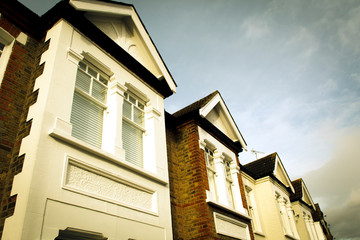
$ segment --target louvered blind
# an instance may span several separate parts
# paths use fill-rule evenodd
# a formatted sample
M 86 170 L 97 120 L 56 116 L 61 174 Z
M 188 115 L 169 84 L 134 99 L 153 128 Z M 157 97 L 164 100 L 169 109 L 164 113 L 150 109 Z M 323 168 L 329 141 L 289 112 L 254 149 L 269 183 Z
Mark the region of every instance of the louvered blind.
M 143 131 L 127 121 L 128 120 L 123 120 L 122 136 L 123 138 L 123 147 L 125 150 L 125 159 L 130 162 L 138 166 L 143 167 Z
M 90 100 L 83 96 L 79 93 L 75 91 L 74 96 L 72 109 L 70 122 L 72 123 L 72 136 L 73 136 L 90 144 L 99 148 L 101 148 L 102 138 L 103 116 L 104 109 Z
M 87 64 L 80 62 L 78 71 L 77 72 L 76 81 L 75 85 L 76 89 L 74 93 L 72 111 L 70 121 L 72 124 L 72 136 L 84 141 L 101 149 L 102 140 L 103 118 L 104 108 L 105 107 L 98 102 L 106 103 L 107 85 L 107 79 L 98 72 L 92 68 Z
M 144 108 L 144 104 L 134 97 L 125 92 L 124 96 L 123 111 L 123 127 L 122 129 L 123 147 L 125 150 L 125 159 L 130 162 L 138 166 L 143 167 L 143 137 L 144 129 L 143 131 L 144 119 L 144 114 L 143 112 Z

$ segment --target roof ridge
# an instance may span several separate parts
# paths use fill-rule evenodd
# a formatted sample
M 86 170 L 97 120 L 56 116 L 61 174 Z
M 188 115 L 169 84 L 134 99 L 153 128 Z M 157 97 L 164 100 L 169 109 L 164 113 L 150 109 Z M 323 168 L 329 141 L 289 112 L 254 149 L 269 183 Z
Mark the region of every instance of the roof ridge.
M 215 91 L 204 97 L 198 100 L 183 108 L 172 114 L 173 116 L 178 117 L 182 116 L 190 112 L 192 112 L 201 108 L 207 104 L 216 94 L 219 94 L 221 96 L 220 92 L 217 90 L 215 90 Z

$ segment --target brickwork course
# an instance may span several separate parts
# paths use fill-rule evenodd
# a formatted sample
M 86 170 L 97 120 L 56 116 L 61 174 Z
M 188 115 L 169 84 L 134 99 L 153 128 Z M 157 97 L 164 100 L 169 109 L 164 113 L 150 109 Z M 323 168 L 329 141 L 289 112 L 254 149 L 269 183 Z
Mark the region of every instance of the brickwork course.
M 9 216 L 13 215 L 16 204 L 16 195 L 11 195 L 12 184 L 15 176 L 22 171 L 23 162 L 27 156 L 19 154 L 22 139 L 30 133 L 32 120 L 27 120 L 27 114 L 30 106 L 36 102 L 38 91 L 34 91 L 34 84 L 37 77 L 41 75 L 44 65 L 39 65 L 41 54 L 47 49 L 48 45 L 31 37 L 31 34 L 20 29 L 18 23 L 7 16 L 7 12 L 2 9 L 5 5 L 0 5 L 1 14 L 0 21 L 0 27 L 9 33 L 15 39 L 18 37 L 21 32 L 25 33 L 28 37 L 25 45 L 15 40 L 6 68 L 0 87 L 0 201 L 0 238 L 1 238 L 5 220 Z

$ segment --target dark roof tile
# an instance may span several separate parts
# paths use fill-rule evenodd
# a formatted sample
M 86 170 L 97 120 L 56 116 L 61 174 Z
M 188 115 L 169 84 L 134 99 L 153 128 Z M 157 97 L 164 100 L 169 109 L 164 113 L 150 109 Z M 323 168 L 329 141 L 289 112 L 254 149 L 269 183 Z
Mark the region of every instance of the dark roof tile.
M 257 179 L 267 176 L 269 176 L 274 173 L 273 172 L 275 168 L 276 157 L 277 153 L 276 152 L 262 158 L 249 163 L 244 165 L 242 170 L 247 173 L 254 178 Z
M 297 179 L 293 181 L 292 180 L 292 185 L 295 191 L 295 193 L 291 194 L 290 199 L 292 201 L 296 201 L 301 200 L 303 196 L 302 179 L 300 178 L 298 179 Z

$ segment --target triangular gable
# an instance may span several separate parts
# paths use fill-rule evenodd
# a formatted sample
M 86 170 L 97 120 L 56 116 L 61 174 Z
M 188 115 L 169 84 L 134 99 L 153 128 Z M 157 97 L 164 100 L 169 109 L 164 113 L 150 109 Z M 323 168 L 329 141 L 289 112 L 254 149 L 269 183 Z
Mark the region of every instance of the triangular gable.
M 176 85 L 151 39 L 140 19 L 135 9 L 132 5 L 114 2 L 97 1 L 89 0 L 70 0 L 69 3 L 77 10 L 86 12 L 85 16 L 110 38 L 150 71 L 153 75 L 159 79 L 165 79 L 170 88 L 174 92 L 176 92 Z
M 233 119 L 220 94 L 218 92 L 212 99 L 207 102 L 204 106 L 200 108 L 199 113 L 201 117 L 205 118 L 221 131 L 234 142 L 239 141 L 242 147 L 246 150 L 246 144 L 236 124 Z
M 293 191 L 291 192 L 295 193 L 295 191 L 293 187 L 290 179 L 280 159 L 278 155 L 276 155 L 274 172 L 273 173 L 276 178 L 280 181 L 287 187 L 288 187 Z
M 315 210 L 315 206 L 313 202 L 309 192 L 304 182 L 302 180 L 302 200 L 307 204 L 310 206 L 312 206 Z

